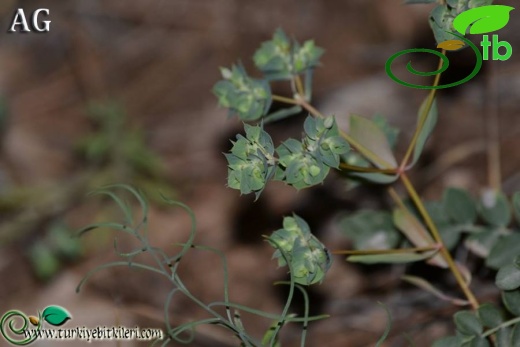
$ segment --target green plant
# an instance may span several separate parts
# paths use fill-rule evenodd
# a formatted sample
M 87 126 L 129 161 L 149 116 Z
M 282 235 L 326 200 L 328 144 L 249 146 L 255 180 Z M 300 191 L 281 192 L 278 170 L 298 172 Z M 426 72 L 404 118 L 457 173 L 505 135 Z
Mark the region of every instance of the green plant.
M 255 64 L 264 74 L 264 79 L 256 82 L 263 85 L 265 97 L 289 107 L 270 115 L 266 107 L 262 115 L 254 118 L 266 122 L 294 115 L 303 109 L 309 113 L 304 125 L 306 140 L 287 139 L 274 152 L 272 142 L 260 124 L 256 127 L 269 142 L 269 158 L 256 159 L 256 147 L 249 152 L 254 157 L 242 156 L 243 168 L 257 160 L 257 165 L 267 174 L 259 176 L 250 171 L 238 171 L 234 158 L 228 155 L 230 181 L 228 185 L 244 194 L 254 192 L 259 196 L 269 179 L 280 180 L 299 189 L 322 183 L 331 168 L 339 169 L 352 178 L 358 178 L 375 183 L 389 185 L 388 191 L 397 205 L 393 212 L 377 211 L 361 211 L 344 217 L 341 222 L 346 235 L 354 240 L 355 250 L 333 250 L 334 254 L 346 254 L 348 261 L 367 263 L 405 263 L 422 261 L 451 271 L 464 295 L 464 299 L 452 298 L 442 293 L 422 278 L 405 275 L 404 279 L 458 305 L 469 305 L 478 315 L 463 310 L 454 316 L 459 336 L 450 340 L 454 346 L 471 345 L 486 345 L 497 338 L 486 339 L 493 334 L 508 339 L 501 328 L 517 323 L 517 318 L 508 321 L 487 319 L 494 313 L 489 305 L 480 305 L 469 286 L 470 278 L 466 267 L 455 263 L 450 251 L 461 245 L 485 260 L 485 265 L 494 270 L 499 270 L 497 284 L 503 291 L 507 309 L 515 316 L 517 308 L 511 297 L 517 294 L 518 264 L 512 262 L 520 252 L 518 227 L 511 227 L 512 221 L 511 208 L 519 216 L 518 193 L 514 195 L 512 204 L 498 186 L 486 191 L 477 203 L 466 191 L 452 188 L 446 190 L 440 202 L 423 202 L 406 173 L 417 163 L 426 142 L 437 124 L 438 112 L 435 97 L 441 71 L 437 71 L 434 83 L 429 94 L 419 109 L 416 130 L 402 160 L 398 163 L 392 149 L 398 132 L 380 119 L 371 120 L 352 114 L 348 133 L 338 130 L 332 117 L 321 114 L 311 103 L 312 72 L 322 51 L 309 42 L 303 45 L 292 42 L 279 29 L 271 41 L 264 43 L 255 54 Z M 492 1 L 454 1 L 441 2 L 432 12 L 430 23 L 439 44 L 452 38 L 453 18 L 467 10 L 488 4 Z M 213 89 L 221 105 L 227 107 L 237 102 L 239 90 L 225 91 L 220 81 Z M 289 82 L 293 95 L 288 97 L 275 95 L 264 86 L 273 79 L 283 79 Z M 303 47 L 309 47 L 309 64 L 299 64 L 294 54 Z M 410 201 L 403 201 L 391 184 L 399 180 L 408 193 Z M 230 111 L 244 121 L 252 120 L 243 116 L 246 109 L 236 113 L 232 106 Z M 247 91 L 240 91 L 241 98 L 253 98 Z M 224 79 L 233 83 L 233 76 L 223 72 Z M 514 344 L 519 336 L 513 334 Z M 330 136 L 322 129 L 330 129 Z M 429 3 L 433 1 L 407 1 Z M 263 99 L 266 105 L 272 100 Z M 438 345 L 446 345 L 443 339 Z M 483 326 L 491 329 L 484 332 Z
M 91 225 L 84 230 L 107 226 L 136 236 L 144 246 L 129 253 L 119 253 L 129 261 L 108 264 L 96 269 L 125 265 L 144 268 L 168 277 L 173 285 L 171 295 L 179 292 L 187 296 L 210 314 L 211 318 L 173 328 L 169 326 L 168 310 L 170 298 L 166 300 L 165 317 L 169 340 L 189 342 L 178 338 L 179 334 L 204 323 L 219 324 L 230 330 L 246 346 L 278 345 L 277 334 L 284 322 L 303 322 L 302 346 L 305 342 L 306 323 L 324 316 L 308 317 L 308 299 L 304 318 L 297 318 L 287 313 L 294 289 L 324 281 L 332 260 L 331 254 L 346 255 L 349 262 L 402 264 L 421 261 L 450 271 L 464 297 L 458 298 L 446 294 L 422 277 L 405 275 L 402 279 L 427 291 L 438 298 L 471 309 L 458 311 L 454 316 L 456 334 L 437 341 L 433 346 L 520 346 L 520 193 L 514 194 L 511 199 L 502 192 L 495 172 L 490 179 L 491 187 L 478 200 L 462 189 L 447 188 L 440 201 L 423 202 L 407 174 L 420 158 L 426 143 L 435 128 L 439 114 L 436 97 L 441 70 L 428 74 L 435 77 L 429 93 L 418 110 L 416 129 L 400 161 L 393 151 L 399 132 L 381 116 L 372 119 L 351 115 L 348 132 L 339 128 L 333 115 L 323 115 L 312 103 L 312 84 L 314 69 L 318 66 L 323 50 L 310 41 L 301 44 L 291 39 L 279 28 L 270 41 L 264 42 L 254 55 L 254 62 L 263 78 L 252 78 L 241 64 L 221 69 L 222 79 L 212 89 L 220 104 L 244 122 L 257 122 L 244 125 L 244 135 L 238 134 L 227 157 L 228 163 L 228 186 L 245 194 L 255 193 L 257 200 L 270 180 L 281 181 L 299 190 L 321 184 L 333 168 L 341 171 L 348 180 L 386 185 L 396 207 L 391 211 L 362 210 L 345 216 L 339 221 L 344 234 L 354 242 L 354 250 L 328 250 L 311 232 L 307 223 L 296 215 L 284 218 L 283 227 L 266 239 L 274 247 L 279 266 L 287 266 L 290 276 L 290 293 L 282 315 L 271 315 L 231 303 L 226 295 L 223 303 L 203 304 L 184 287 L 175 269 L 183 254 L 191 248 L 212 249 L 193 245 L 194 233 L 178 255 L 170 257 L 150 245 L 139 229 L 147 224 L 145 217 L 136 228 L 128 208 L 119 198 L 106 190 L 127 216 L 125 224 L 113 223 Z M 503 306 L 508 312 L 503 312 L 497 303 L 481 304 L 471 289 L 471 274 L 466 266 L 455 261 L 451 251 L 463 247 L 486 261 L 484 266 L 497 271 L 496 284 L 502 295 Z M 453 38 L 453 19 L 463 11 L 492 3 L 491 1 L 457 0 L 409 0 L 408 3 L 439 3 L 432 11 L 430 23 L 439 44 Z M 268 331 L 262 342 L 246 334 L 240 322 L 231 317 L 230 306 L 276 320 L 274 331 Z M 264 124 L 300 114 L 303 110 L 308 115 L 303 122 L 303 135 L 301 139 L 288 138 L 276 147 Z M 293 94 L 287 96 L 274 94 L 271 89 L 272 81 L 287 81 Z M 154 268 L 135 262 L 133 258 L 145 252 L 150 253 L 156 262 Z M 218 315 L 211 307 L 222 305 L 227 308 L 227 317 Z M 408 194 L 408 199 L 403 199 L 394 187 L 399 182 Z M 147 207 L 139 193 L 125 186 L 139 200 L 144 211 Z M 281 106 L 277 111 L 271 112 L 273 102 Z M 377 346 L 389 335 L 389 326 Z
M 276 255 L 281 263 L 289 266 L 291 276 L 290 281 L 277 283 L 289 286 L 289 293 L 282 313 L 276 314 L 265 312 L 230 301 L 228 286 L 228 274 L 226 258 L 222 252 L 211 247 L 195 244 L 196 223 L 194 214 L 189 207 L 181 203 L 169 199 L 163 196 L 165 202 L 183 209 L 190 215 L 192 224 L 190 235 L 186 242 L 178 245 L 181 249 L 174 255 L 168 255 L 162 249 L 151 245 L 148 235 L 148 204 L 143 195 L 129 186 L 119 185 L 106 187 L 93 193 L 107 196 L 115 202 L 122 212 L 124 217 L 122 222 L 97 223 L 86 226 L 79 231 L 80 235 L 96 229 L 111 229 L 129 235 L 139 242 L 138 248 L 124 252 L 120 250 L 116 238 L 114 244 L 115 253 L 124 260 L 102 265 L 90 271 L 76 288 L 78 292 L 87 280 L 98 271 L 113 267 L 126 266 L 152 272 L 167 279 L 172 287 L 165 301 L 164 316 L 167 337 L 163 341 L 157 340 L 153 345 L 167 346 L 171 341 L 187 344 L 193 341 L 195 327 L 204 324 L 211 324 L 220 326 L 230 331 L 240 342 L 240 346 L 279 346 L 278 333 L 286 323 L 302 323 L 301 346 L 305 344 L 307 324 L 312 321 L 325 318 L 327 315 L 309 316 L 309 300 L 304 287 L 300 284 L 307 284 L 323 278 L 321 269 L 316 269 L 316 275 L 312 276 L 307 270 L 310 265 L 325 262 L 318 254 L 318 259 L 298 257 L 296 247 L 302 247 L 305 254 L 323 250 L 321 244 L 313 238 L 305 223 L 296 216 L 285 220 L 284 227 L 267 240 L 277 251 Z M 223 288 L 224 300 L 205 304 L 185 285 L 178 271 L 180 265 L 186 253 L 194 249 L 211 252 L 220 258 L 224 281 Z M 170 322 L 170 304 L 174 295 L 183 295 L 189 299 L 198 307 L 207 313 L 208 318 L 186 323 L 173 327 Z M 250 335 L 242 323 L 240 312 L 245 312 L 274 321 L 261 340 Z M 305 308 L 303 317 L 298 317 L 294 314 L 290 314 L 289 310 L 295 290 L 299 290 L 303 294 Z M 141 218 L 136 217 L 125 198 L 114 192 L 114 190 L 125 192 L 138 201 L 141 211 Z M 285 232 L 302 234 L 301 240 L 307 240 L 309 244 L 286 244 Z M 225 308 L 225 314 L 220 313 L 220 308 Z

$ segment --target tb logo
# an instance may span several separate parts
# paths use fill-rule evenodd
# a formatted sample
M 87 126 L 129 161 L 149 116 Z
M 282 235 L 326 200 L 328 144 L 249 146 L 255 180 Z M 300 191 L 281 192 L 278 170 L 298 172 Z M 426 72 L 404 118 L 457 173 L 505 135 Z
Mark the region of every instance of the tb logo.
M 453 26 L 460 34 L 465 35 L 468 30 L 470 34 L 484 34 L 492 32 L 502 28 L 509 22 L 509 12 L 513 10 L 513 7 L 500 5 L 490 5 L 476 8 L 464 12 L 457 16 L 453 22 Z M 489 60 L 489 48 L 492 47 L 492 59 L 503 61 L 508 60 L 512 55 L 512 45 L 506 41 L 499 41 L 498 35 L 494 34 L 491 40 L 489 38 L 490 35 L 483 35 L 483 39 L 480 43 L 483 50 L 483 60 Z M 504 53 L 499 53 L 502 47 L 506 49 Z
M 24 10 L 20 7 L 16 12 L 12 21 L 11 27 L 7 32 L 12 33 L 18 32 L 18 28 L 23 33 L 27 33 L 32 31 L 41 32 L 50 32 L 50 20 L 40 20 L 39 16 L 43 16 L 47 17 L 50 13 L 49 9 L 41 8 L 34 11 L 30 17 L 30 21 L 27 20 Z
M 506 41 L 499 41 L 498 35 L 495 34 L 491 35 L 491 42 L 488 34 L 501 29 L 506 26 L 510 18 L 510 13 L 514 8 L 509 6 L 499 5 L 488 5 L 470 9 L 456 16 L 452 23 L 455 32 L 449 32 L 455 39 L 448 40 L 438 43 L 437 48 L 443 49 L 443 52 L 425 48 L 421 49 L 410 49 L 404 50 L 393 55 L 388 59 L 385 65 L 385 69 L 389 77 L 396 82 L 407 87 L 419 89 L 441 89 L 453 87 L 469 81 L 480 71 L 484 60 L 489 60 L 490 55 L 489 52 L 491 47 L 491 55 L 493 60 L 497 60 L 504 61 L 510 58 L 513 50 L 511 44 Z M 431 72 L 424 72 L 414 69 L 409 61 L 406 67 L 407 71 L 413 74 L 421 76 L 431 76 L 440 74 L 448 69 L 449 63 L 449 58 L 443 53 L 446 51 L 456 51 L 465 46 L 469 46 L 474 52 L 476 56 L 476 64 L 471 74 L 460 80 L 452 83 L 437 85 L 427 85 L 411 83 L 404 80 L 396 76 L 392 70 L 392 64 L 394 60 L 403 55 L 417 52 L 434 54 L 440 58 L 442 63 L 441 67 L 435 71 Z M 483 34 L 483 38 L 480 43 L 484 52 L 481 53 L 478 47 L 464 36 L 467 34 Z M 499 51 L 502 47 L 506 51 L 502 53 Z

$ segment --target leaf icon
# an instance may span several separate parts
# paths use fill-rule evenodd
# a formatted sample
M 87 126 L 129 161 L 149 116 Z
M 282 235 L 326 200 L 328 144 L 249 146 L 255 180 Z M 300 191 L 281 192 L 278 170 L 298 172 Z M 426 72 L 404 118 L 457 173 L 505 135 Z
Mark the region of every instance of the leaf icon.
M 64 324 L 67 320 L 72 318 L 71 314 L 65 309 L 59 306 L 47 306 L 49 307 L 45 308 L 42 314 L 43 319 L 46 321 L 50 324 L 56 326 L 60 326 Z
M 510 16 L 509 14 L 513 7 L 502 5 L 489 5 L 471 9 L 462 13 L 455 18 L 453 22 L 453 26 L 457 31 L 463 35 L 465 35 L 468 29 L 470 34 L 483 34 L 492 32 L 501 29 L 508 23 Z
M 455 51 L 465 46 L 465 44 L 463 41 L 459 40 L 448 40 L 443 42 L 442 42 L 437 45 L 437 48 L 445 49 L 447 51 Z

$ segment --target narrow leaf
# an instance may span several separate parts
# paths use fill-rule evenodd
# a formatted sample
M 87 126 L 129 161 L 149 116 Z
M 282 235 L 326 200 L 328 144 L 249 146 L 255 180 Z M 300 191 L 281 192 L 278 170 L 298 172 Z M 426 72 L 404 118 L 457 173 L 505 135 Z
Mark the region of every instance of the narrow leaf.
M 297 105 L 288 108 L 284 108 L 269 114 L 264 117 L 263 122 L 265 124 L 270 123 L 284 119 L 294 115 L 300 113 L 302 110 L 301 106 Z
M 389 310 L 386 306 L 381 303 L 378 304 L 383 307 L 386 312 L 387 316 L 387 322 L 385 330 L 383 334 L 377 342 L 376 345 L 376 347 L 380 347 L 384 342 L 387 338 L 391 330 L 392 322 L 392 318 L 391 314 Z
M 469 302 L 465 300 L 460 299 L 451 297 L 443 293 L 426 280 L 419 277 L 406 275 L 401 277 L 401 279 L 424 290 L 438 298 L 442 300 L 450 302 L 455 305 L 462 306 L 466 306 Z
M 438 251 L 431 251 L 418 254 L 420 253 L 391 253 L 387 254 L 365 255 L 353 255 L 346 258 L 347 261 L 368 264 L 378 264 L 385 263 L 390 264 L 407 263 L 421 261 L 432 257 Z
M 412 244 L 417 247 L 424 247 L 433 245 L 435 243 L 433 239 L 418 219 L 407 211 L 399 208 L 394 210 L 393 217 L 394 222 L 397 228 L 403 232 L 403 233 Z M 437 254 L 427 262 L 430 264 L 444 268 L 448 268 L 448 265 L 441 255 Z
M 400 177 L 397 175 L 392 175 L 380 173 L 374 172 L 376 173 L 366 172 L 349 172 L 349 175 L 356 177 L 358 177 L 367 181 L 380 184 L 389 184 L 394 182 Z
M 421 129 L 416 143 L 414 149 L 412 163 L 408 166 L 411 167 L 416 163 L 420 156 L 423 150 L 425 144 L 431 134 L 437 123 L 438 117 L 438 111 L 437 106 L 436 99 L 433 100 L 428 114 L 426 114 L 426 108 L 428 105 L 429 96 L 422 103 L 419 109 L 418 114 L 418 125 L 422 123 L 424 117 L 428 117 L 427 118 Z

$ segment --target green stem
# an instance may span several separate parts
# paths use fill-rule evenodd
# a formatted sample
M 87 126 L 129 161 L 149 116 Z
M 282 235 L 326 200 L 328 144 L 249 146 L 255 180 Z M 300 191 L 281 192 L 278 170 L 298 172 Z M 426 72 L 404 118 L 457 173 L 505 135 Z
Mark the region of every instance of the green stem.
M 416 206 L 419 212 L 424 220 L 434 239 L 441 246 L 440 251 L 441 254 L 446 261 L 457 282 L 474 310 L 478 309 L 479 303 L 467 284 L 455 263 L 451 255 L 445 246 L 438 230 L 423 204 L 421 199 L 405 173 L 402 173 L 400 177 L 410 197 Z
M 302 81 L 299 75 L 296 75 L 294 78 L 294 79 L 296 86 L 297 91 L 300 96 L 305 99 L 305 92 Z
M 480 336 L 484 338 L 485 338 L 492 335 L 498 331 L 499 330 L 515 324 L 520 322 L 520 317 L 519 317 L 512 319 L 503 323 L 496 327 L 487 331 Z
M 294 105 L 300 105 L 300 104 L 297 100 L 290 98 L 282 96 L 276 95 L 272 95 L 271 98 L 275 101 L 286 103 Z

